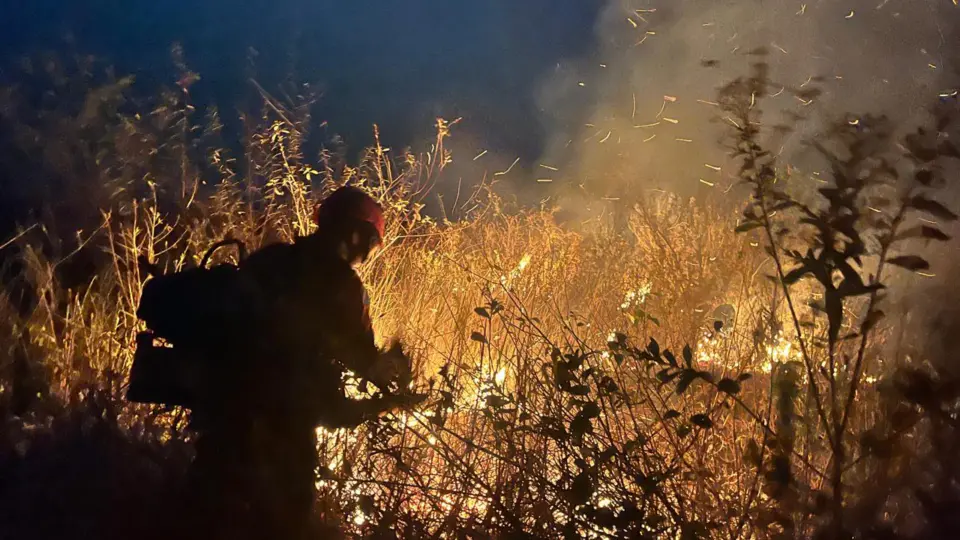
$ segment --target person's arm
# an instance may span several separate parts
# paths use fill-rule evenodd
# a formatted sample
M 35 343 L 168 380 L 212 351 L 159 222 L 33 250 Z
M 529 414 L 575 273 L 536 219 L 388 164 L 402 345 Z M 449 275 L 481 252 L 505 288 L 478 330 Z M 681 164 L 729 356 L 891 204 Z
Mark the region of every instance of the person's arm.
M 367 296 L 358 277 L 353 275 L 346 279 L 340 288 L 334 291 L 333 298 L 335 316 L 325 340 L 330 354 L 346 368 L 375 384 L 383 391 L 389 380 L 378 380 L 373 371 L 380 361 L 381 351 L 377 348 L 369 312 Z

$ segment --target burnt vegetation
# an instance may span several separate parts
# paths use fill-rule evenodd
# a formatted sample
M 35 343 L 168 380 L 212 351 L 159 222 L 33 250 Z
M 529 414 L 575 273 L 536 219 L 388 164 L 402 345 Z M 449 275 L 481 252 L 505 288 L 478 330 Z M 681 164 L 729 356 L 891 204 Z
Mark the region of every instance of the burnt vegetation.
M 376 143 L 352 165 L 338 143 L 306 157 L 310 95 L 264 96 L 261 110 L 243 116 L 242 149 L 224 143 L 219 112 L 194 108 L 188 90 L 197 79 L 176 51 L 177 83 L 153 98 L 134 98 L 134 80 L 115 76 L 91 58 L 25 63 L 23 83 L 0 91 L 3 190 L 14 195 L 18 227 L 3 244 L 4 286 L 0 308 L 0 538 L 147 538 L 172 521 L 171 504 L 192 455 L 188 416 L 182 409 L 132 405 L 122 400 L 139 323 L 134 315 L 146 277 L 136 260 L 143 255 L 167 271 L 197 266 L 207 247 L 225 238 L 240 239 L 250 248 L 308 233 L 313 203 L 333 187 L 352 182 L 374 193 L 387 207 L 389 227 L 385 252 L 364 269 L 380 335 L 402 334 L 417 365 L 416 389 L 431 396 L 421 407 L 385 415 L 355 430 L 320 430 L 317 514 L 333 536 L 384 538 L 782 538 L 954 538 L 957 534 L 960 379 L 927 332 L 885 316 L 895 287 L 913 287 L 909 273 L 932 274 L 929 245 L 947 242 L 956 215 L 943 200 L 958 158 L 958 102 L 943 100 L 931 112 L 931 124 L 903 136 L 882 115 L 841 118 L 811 143 L 827 166 L 815 180 L 780 164 L 765 134 L 790 132 L 791 126 L 764 127 L 760 111 L 772 84 L 765 63 L 719 90 L 718 100 L 748 199 L 741 214 L 709 201 L 689 204 L 671 196 L 637 199 L 627 227 L 580 231 L 558 224 L 550 211 L 515 208 L 485 184 L 462 196 L 440 220 L 421 211 L 450 156 L 443 146 L 452 126 L 438 119 L 436 142 L 422 152 L 388 150 Z M 802 100 L 814 97 L 808 88 L 794 90 Z

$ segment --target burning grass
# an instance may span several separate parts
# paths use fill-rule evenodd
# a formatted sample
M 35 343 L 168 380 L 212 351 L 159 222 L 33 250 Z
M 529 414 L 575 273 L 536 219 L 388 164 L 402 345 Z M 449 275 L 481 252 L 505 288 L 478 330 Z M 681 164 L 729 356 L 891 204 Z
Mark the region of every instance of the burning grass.
M 757 75 L 722 96 L 730 114 L 742 116 L 735 139 L 753 195 L 744 215 L 666 194 L 637 201 L 623 227 L 601 217 L 589 225 L 561 223 L 551 210 L 511 209 L 492 186 L 480 185 L 451 221 L 426 217 L 422 204 L 450 156 L 443 147 L 450 125 L 439 120 L 437 141 L 427 153 L 396 155 L 376 144 L 352 167 L 327 152 L 316 165 L 301 157 L 300 110 L 270 101 L 248 139 L 245 176 L 240 177 L 222 149 L 210 151 L 205 162 L 194 161 L 187 93 L 166 96 L 166 120 L 108 113 L 123 121 L 104 131 L 112 155 L 101 174 L 120 171 L 125 182 L 99 202 L 97 225 L 69 242 L 28 234 L 19 239 L 18 277 L 3 294 L 4 369 L 0 394 L 4 409 L 3 468 L 17 479 L 1 490 L 3 501 L 24 500 L 2 517 L 11 530 L 37 533 L 36 495 L 24 486 L 63 481 L 56 459 L 84 467 L 78 448 L 100 448 L 92 454 L 110 469 L 89 486 L 115 493 L 145 485 L 161 494 L 176 482 L 190 453 L 183 412 L 128 405 L 121 398 L 139 324 L 134 314 L 144 280 L 136 261 L 143 254 L 169 270 L 196 265 L 207 246 L 230 235 L 252 248 L 307 233 L 315 201 L 334 186 L 349 182 L 369 188 L 388 208 L 387 248 L 364 270 L 380 337 L 400 336 L 418 365 L 417 386 L 431 396 L 423 408 L 395 412 L 357 430 L 319 431 L 318 513 L 330 527 L 348 535 L 393 537 L 758 537 L 884 531 L 907 536 L 945 527 L 937 508 L 949 503 L 955 486 L 930 480 L 930 475 L 956 478 L 946 459 L 956 447 L 953 382 L 910 365 L 884 342 L 893 324 L 867 321 L 877 301 L 876 274 L 862 271 L 865 298 L 841 298 L 839 321 L 830 306 L 810 310 L 801 303 L 834 298 L 819 278 L 799 282 L 786 261 L 796 259 L 817 268 L 796 248 L 810 238 L 786 231 L 787 214 L 798 209 L 820 216 L 817 206 L 804 206 L 776 186 L 777 170 L 752 133 Z M 78 505 L 83 489 L 59 492 L 68 516 L 114 523 L 89 527 L 102 536 L 130 534 L 109 512 L 132 501 Z M 64 267 L 92 250 L 98 265 L 79 286 L 64 286 Z M 173 125 L 158 161 L 142 144 Z M 152 160 L 157 170 L 136 178 L 128 173 Z M 218 179 L 205 187 L 198 178 L 212 170 Z M 52 258 L 51 242 L 72 247 Z M 897 379 L 894 367 L 911 368 L 906 379 Z M 903 222 L 907 205 L 889 214 Z M 897 230 L 887 221 L 870 230 Z

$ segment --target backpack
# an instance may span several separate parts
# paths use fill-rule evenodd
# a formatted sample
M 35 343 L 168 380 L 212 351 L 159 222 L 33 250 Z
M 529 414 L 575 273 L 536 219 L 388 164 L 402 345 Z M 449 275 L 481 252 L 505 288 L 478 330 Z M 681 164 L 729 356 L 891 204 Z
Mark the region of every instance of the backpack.
M 237 332 L 250 317 L 250 306 L 240 279 L 239 266 L 226 263 L 208 267 L 213 254 L 223 246 L 236 245 L 241 263 L 246 257 L 245 245 L 238 240 L 224 240 L 214 245 L 207 251 L 198 267 L 162 275 L 156 267 L 141 258 L 140 263 L 152 277 L 144 286 L 137 312 L 137 317 L 146 324 L 147 330 L 137 335 L 136 350 L 131 368 L 127 397 L 129 401 L 191 408 L 215 376 L 217 352 L 236 336 L 243 333 Z

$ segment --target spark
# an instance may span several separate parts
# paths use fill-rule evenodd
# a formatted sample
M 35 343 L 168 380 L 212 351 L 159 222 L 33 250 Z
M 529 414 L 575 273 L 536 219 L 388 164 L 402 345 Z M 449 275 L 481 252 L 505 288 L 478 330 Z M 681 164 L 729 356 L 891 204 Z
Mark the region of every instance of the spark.
M 708 168 L 718 172 L 721 171 L 721 167 L 708 164 L 705 163 L 704 166 Z
M 807 86 L 812 80 L 813 76 L 810 76 L 804 83 L 800 85 L 800 88 L 803 88 Z
M 475 161 L 482 157 L 483 156 L 488 153 L 488 150 L 484 150 L 472 159 Z
M 553 181 L 553 179 L 547 178 L 541 178 L 537 179 L 538 184 L 539 183 L 552 183 Z
M 695 100 L 702 104 L 704 104 L 712 106 L 719 106 L 719 103 L 700 99 Z
M 779 50 L 784 54 L 789 54 L 784 48 L 779 45 L 775 43 L 771 43 L 771 45 Z
M 715 183 L 709 182 L 701 178 L 700 177 L 699 182 L 704 184 L 710 187 L 714 187 L 715 185 Z
M 545 169 L 553 171 L 558 171 L 558 168 L 547 165 L 541 163 L 539 166 Z
M 577 84 L 581 87 L 585 87 L 586 86 L 584 82 L 580 81 L 582 82 L 580 82 Z
M 932 63 L 928 63 L 928 66 L 932 69 L 937 69 L 937 67 L 936 65 Z
M 796 14 L 797 15 L 804 15 L 806 11 L 807 7 L 807 4 L 801 4 L 801 8 L 800 9 Z
M 845 16 L 845 19 L 852 19 L 855 13 L 855 11 L 853 10 L 851 10 L 848 15 Z
M 611 136 L 612 135 L 612 131 L 608 131 L 608 134 L 601 140 L 598 142 L 601 144 L 605 143 Z
M 628 17 L 627 16 L 627 21 L 635 28 L 639 27 L 638 26 L 637 24 L 632 18 Z
M 678 124 L 679 122 L 679 120 L 667 117 L 663 117 L 663 120 L 673 124 Z
M 658 135 L 654 134 L 653 135 L 642 141 L 643 142 L 645 143 L 650 141 L 654 139 L 654 138 Z
M 664 95 L 664 100 L 670 102 L 676 102 L 677 100 L 676 96 Z
M 932 277 L 936 277 L 936 274 L 932 273 L 923 272 L 921 271 L 917 271 L 917 274 L 923 277 L 932 278 Z
M 507 170 L 501 172 L 495 173 L 495 176 L 500 176 L 508 174 L 514 167 L 519 161 L 520 159 L 518 156 L 515 160 Z
M 654 127 L 660 124 L 660 122 L 656 122 L 647 124 L 640 125 L 636 125 L 633 127 L 638 128 L 647 128 Z
M 667 103 L 668 102 L 664 101 L 663 100 L 661 108 L 657 115 L 656 114 L 656 118 L 660 118 L 664 111 Z
M 636 96 L 635 91 L 632 95 L 633 101 L 633 105 L 631 119 L 635 119 L 636 113 Z
M 676 138 L 675 140 L 679 142 L 690 143 L 694 142 L 693 141 L 692 139 L 682 138 Z

